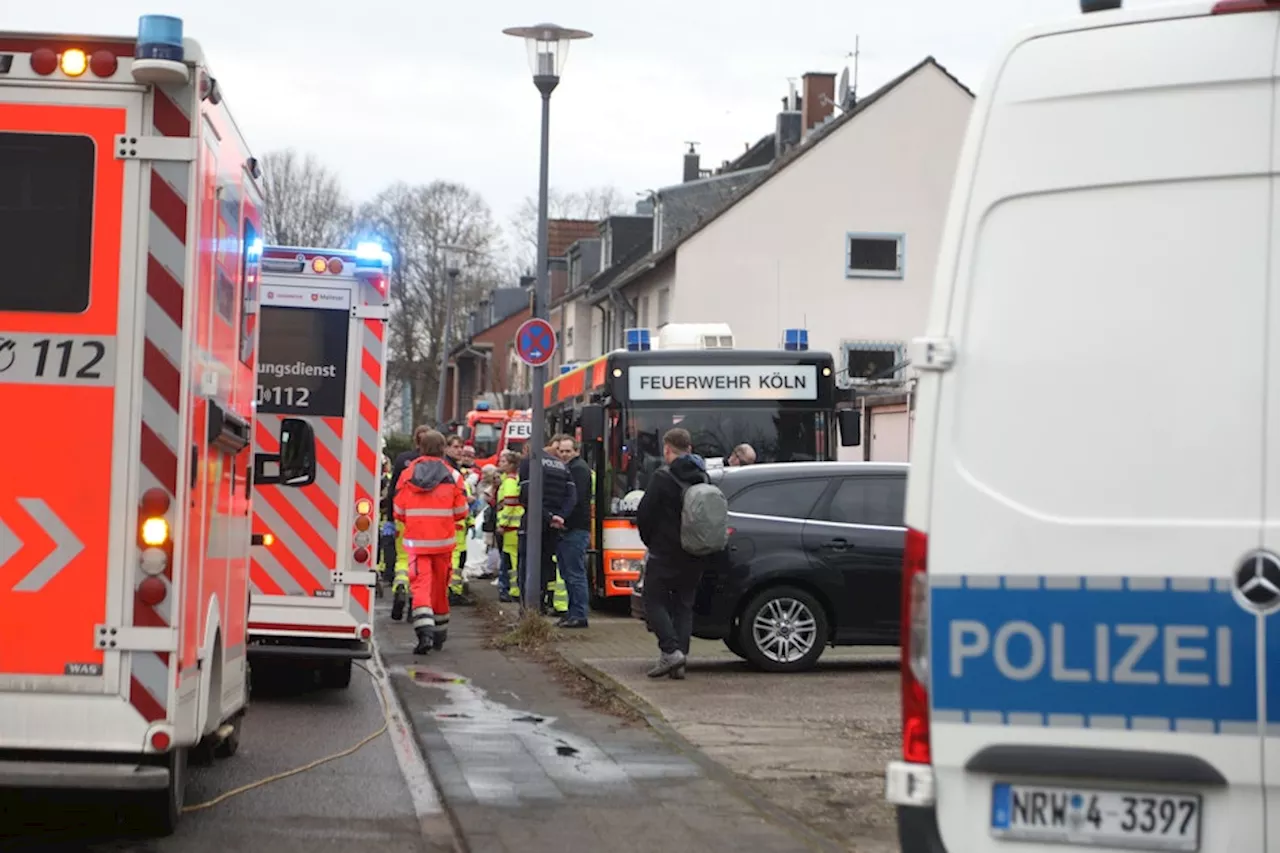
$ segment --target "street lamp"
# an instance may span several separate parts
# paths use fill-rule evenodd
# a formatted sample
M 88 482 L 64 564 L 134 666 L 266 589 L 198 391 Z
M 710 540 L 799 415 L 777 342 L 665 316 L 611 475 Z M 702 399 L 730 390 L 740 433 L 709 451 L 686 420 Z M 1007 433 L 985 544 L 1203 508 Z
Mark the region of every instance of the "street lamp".
M 571 40 L 591 38 L 590 32 L 564 28 L 554 24 L 540 24 L 530 27 L 505 28 L 504 34 L 525 39 L 534 83 L 542 97 L 540 167 L 538 201 L 536 281 L 532 317 L 548 320 L 549 283 L 548 278 L 548 193 L 550 97 L 558 84 L 566 61 Z M 526 533 L 525 576 L 520 584 L 524 606 L 541 601 L 541 584 L 530 583 L 541 576 L 542 533 L 541 513 L 543 484 L 542 467 L 535 455 L 531 455 Z M 544 445 L 546 439 L 543 388 L 546 378 L 546 365 L 540 365 L 532 369 L 532 395 L 531 440 L 533 454 Z
M 454 292 L 461 265 L 465 255 L 464 250 L 451 246 L 441 246 L 442 258 L 446 273 L 445 284 L 446 299 L 444 321 L 442 328 L 442 344 L 440 353 L 438 385 L 436 407 L 436 417 L 437 427 L 443 430 L 445 410 L 445 391 L 453 317 Z

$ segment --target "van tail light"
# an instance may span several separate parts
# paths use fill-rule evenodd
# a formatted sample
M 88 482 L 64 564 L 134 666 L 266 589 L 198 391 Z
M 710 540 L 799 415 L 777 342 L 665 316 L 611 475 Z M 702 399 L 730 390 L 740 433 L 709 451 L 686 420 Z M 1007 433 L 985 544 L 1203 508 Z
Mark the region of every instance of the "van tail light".
M 1212 14 L 1228 14 L 1248 12 L 1271 11 L 1280 11 L 1280 0 L 1221 0 L 1212 8 Z
M 902 759 L 908 763 L 931 764 L 928 686 L 928 656 L 929 652 L 928 617 L 927 534 L 908 528 L 906 535 L 902 577 L 901 652 L 902 726 Z

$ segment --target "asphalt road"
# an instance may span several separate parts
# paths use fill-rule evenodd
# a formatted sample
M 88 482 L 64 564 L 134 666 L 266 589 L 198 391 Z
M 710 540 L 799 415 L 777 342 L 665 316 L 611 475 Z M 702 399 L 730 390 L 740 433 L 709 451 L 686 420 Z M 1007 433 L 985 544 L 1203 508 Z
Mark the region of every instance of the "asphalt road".
M 274 853 L 376 850 L 380 853 L 422 853 L 432 848 L 423 841 L 418 809 L 397 757 L 392 733 L 385 733 L 355 753 L 309 771 L 236 796 L 212 808 L 187 814 L 175 835 L 165 839 L 138 839 L 118 821 L 114 802 L 102 796 L 26 792 L 0 797 L 0 851 L 70 849 L 107 853 L 221 853 L 259 850 Z M 188 805 L 204 802 L 226 791 L 346 749 L 378 729 L 385 720 L 373 679 L 366 671 L 356 669 L 349 690 L 323 690 L 286 677 L 258 678 L 253 700 L 245 720 L 238 755 L 209 767 L 192 768 L 187 795 Z

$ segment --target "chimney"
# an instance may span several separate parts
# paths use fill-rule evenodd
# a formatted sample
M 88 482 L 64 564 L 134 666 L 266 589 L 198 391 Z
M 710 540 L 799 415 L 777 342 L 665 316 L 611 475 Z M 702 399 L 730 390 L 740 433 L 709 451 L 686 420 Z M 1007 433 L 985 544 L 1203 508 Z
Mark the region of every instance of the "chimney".
M 803 111 L 802 123 L 803 133 L 806 137 L 812 129 L 832 115 L 835 104 L 835 88 L 836 74 L 821 72 L 810 72 L 803 75 L 803 93 L 802 97 Z
M 684 154 L 683 165 L 683 182 L 685 183 L 698 180 L 700 176 L 700 156 L 696 149 L 697 142 L 686 142 L 690 149 Z
M 779 158 L 788 150 L 800 142 L 802 134 L 802 114 L 798 96 L 793 82 L 790 86 L 789 95 L 783 99 L 784 110 L 778 114 L 775 135 L 775 159 Z

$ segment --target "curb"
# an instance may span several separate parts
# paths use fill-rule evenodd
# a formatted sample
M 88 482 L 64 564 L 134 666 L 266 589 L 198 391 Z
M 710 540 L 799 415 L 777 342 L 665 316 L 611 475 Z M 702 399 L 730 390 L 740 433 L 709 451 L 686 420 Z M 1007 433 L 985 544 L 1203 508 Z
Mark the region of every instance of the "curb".
M 699 766 L 708 777 L 720 783 L 767 818 L 784 826 L 800 836 L 812 849 L 826 853 L 844 853 L 846 848 L 834 839 L 816 832 L 796 817 L 761 795 L 731 770 L 710 757 L 671 726 L 657 709 L 630 688 L 598 668 L 557 645 L 553 647 L 560 659 L 601 688 L 610 692 L 644 719 L 645 723 L 682 754 Z
M 455 853 L 470 853 L 461 825 L 451 805 L 445 796 L 439 778 L 422 743 L 422 734 L 419 730 L 414 714 L 408 710 L 407 694 L 403 685 L 405 677 L 394 672 L 379 643 L 378 648 L 378 662 L 385 672 L 388 684 L 403 712 L 404 719 L 412 735 L 414 746 L 418 751 L 442 810 L 442 816 L 425 817 L 419 820 L 422 836 L 427 843 Z

